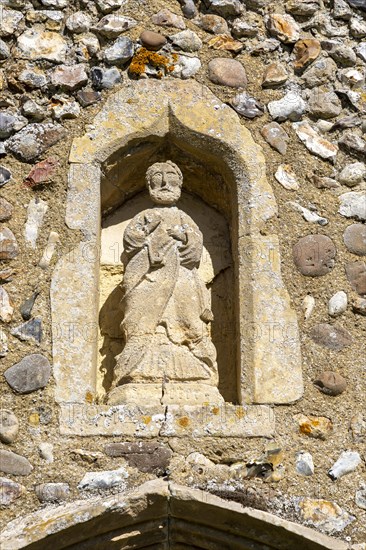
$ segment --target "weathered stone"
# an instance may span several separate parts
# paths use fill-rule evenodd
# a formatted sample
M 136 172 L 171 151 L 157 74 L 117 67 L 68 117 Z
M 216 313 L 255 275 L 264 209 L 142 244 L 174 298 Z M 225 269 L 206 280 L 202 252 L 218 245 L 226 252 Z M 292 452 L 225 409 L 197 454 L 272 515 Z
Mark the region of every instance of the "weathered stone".
M 82 107 L 87 107 L 96 103 L 100 101 L 101 99 L 101 94 L 98 92 L 91 89 L 86 88 L 77 92 L 77 99 Z
M 302 141 L 310 152 L 325 159 L 333 160 L 336 158 L 338 151 L 338 147 L 334 144 L 320 136 L 310 125 L 306 120 L 302 122 L 297 122 L 293 123 L 293 126 L 299 139 Z
M 361 458 L 358 452 L 350 451 L 344 451 L 333 465 L 329 471 L 328 474 L 331 479 L 334 480 L 338 479 L 343 476 L 354 471 L 361 462 Z
M 332 240 L 328 237 L 323 235 L 318 234 L 316 235 L 308 235 L 300 239 L 293 247 L 293 257 L 296 266 L 303 275 L 314 277 L 326 275 L 328 273 L 334 268 L 334 259 L 336 255 L 336 249 Z
M 39 294 L 39 291 L 37 290 L 28 298 L 21 304 L 20 308 L 20 312 L 24 320 L 29 320 L 31 317 L 31 313 L 36 299 Z
M 207 32 L 215 34 L 228 34 L 229 30 L 228 25 L 225 19 L 217 15 L 211 14 L 203 14 L 198 18 L 192 21 L 198 26 Z
M 284 66 L 278 63 L 272 63 L 267 66 L 263 75 L 262 86 L 265 87 L 274 87 L 279 86 L 287 81 L 288 77 L 288 74 Z
M 364 38 L 366 35 L 366 23 L 354 17 L 350 20 L 350 22 L 349 26 L 351 35 L 356 38 Z
M 298 505 L 301 519 L 309 525 L 327 533 L 336 533 L 342 531 L 357 518 L 349 514 L 334 502 L 321 499 L 316 499 L 304 498 L 300 500 Z
M 43 483 L 35 486 L 35 492 L 40 502 L 45 503 L 49 503 L 60 502 L 68 500 L 70 493 L 69 485 L 65 483 Z
M 161 34 L 150 31 L 143 31 L 140 35 L 140 40 L 142 45 L 146 48 L 151 50 L 156 51 L 160 49 L 165 45 L 167 41 L 165 37 Z
M 13 207 L 11 203 L 10 203 L 5 199 L 1 197 L 0 198 L 0 222 L 6 221 L 9 220 L 12 216 L 13 211 Z
M 258 25 L 255 20 L 250 21 L 237 18 L 233 22 L 231 27 L 231 31 L 232 35 L 236 38 L 249 38 L 257 36 L 259 31 Z M 227 31 L 224 31 L 222 33 L 226 35 Z
M 189 78 L 193 76 L 199 71 L 201 67 L 201 63 L 199 57 L 193 57 L 186 55 L 180 54 L 177 61 L 174 64 L 174 69 L 171 73 L 172 76 L 177 77 L 184 79 Z
M 190 30 L 185 30 L 178 33 L 169 36 L 170 41 L 172 42 L 173 46 L 185 52 L 196 52 L 202 48 L 202 42 L 196 33 Z
M 360 162 L 349 164 L 344 167 L 338 177 L 338 180 L 343 184 L 349 187 L 353 187 L 362 182 L 362 181 L 366 176 L 366 167 L 364 163 Z
M 98 490 L 109 489 L 117 486 L 121 489 L 125 488 L 126 484 L 125 480 L 128 476 L 128 473 L 124 467 L 120 467 L 119 469 L 110 471 L 87 472 L 82 479 L 78 485 L 78 490 Z
M 268 16 L 266 22 L 266 26 L 270 34 L 275 37 L 282 42 L 286 44 L 290 43 L 294 43 L 299 40 L 300 36 L 300 28 L 294 19 L 290 15 L 272 14 Z
M 329 314 L 333 317 L 340 315 L 346 311 L 347 307 L 347 295 L 344 291 L 340 291 L 336 293 L 330 298 L 328 305 L 328 310 Z
M 359 192 L 351 192 L 343 194 L 339 196 L 341 203 L 340 207 L 338 211 L 342 216 L 349 218 L 355 218 L 361 220 L 366 220 L 366 194 L 363 190 Z
M 47 7 L 50 8 L 59 10 L 62 9 L 66 8 L 68 5 L 68 0 L 41 0 L 42 5 Z
M 208 6 L 210 11 L 215 13 L 225 18 L 232 16 L 240 15 L 243 9 L 241 2 L 238 0 L 205 0 Z
M 40 343 L 42 338 L 42 323 L 41 319 L 35 318 L 12 329 L 11 334 L 23 341 L 35 341 L 36 343 Z
M 22 106 L 22 111 L 23 115 L 27 117 L 29 119 L 31 119 L 38 122 L 43 120 L 47 115 L 47 113 L 45 109 L 35 101 L 31 99 L 29 99 L 25 101 L 25 102 Z
M 337 65 L 343 67 L 353 67 L 356 63 L 356 55 L 353 49 L 345 45 L 340 42 L 333 41 L 327 40 L 329 41 L 323 41 L 321 45 L 324 50 L 328 52 Z
M 74 459 L 78 460 L 79 459 L 84 462 L 91 464 L 95 463 L 104 458 L 104 454 L 99 451 L 90 451 L 83 449 L 78 448 L 80 449 L 74 449 L 70 451 L 71 454 L 73 458 Z
M 93 29 L 101 35 L 111 39 L 118 37 L 122 33 L 136 26 L 137 22 L 135 19 L 121 15 L 115 14 L 111 14 L 103 17 L 97 24 Z
M 311 180 L 318 189 L 333 189 L 341 186 L 340 185 L 335 179 L 319 176 L 314 174 Z
M 271 123 L 267 124 L 262 128 L 261 133 L 265 140 L 277 151 L 282 154 L 286 154 L 289 139 L 288 135 L 282 127 L 276 122 Z
M 264 106 L 253 97 L 245 92 L 241 92 L 243 93 L 238 94 L 231 100 L 231 104 L 235 111 L 247 118 L 252 119 L 256 117 L 264 115 Z
M 279 166 L 276 171 L 275 176 L 276 180 L 286 189 L 291 190 L 299 190 L 299 183 L 297 179 L 296 174 L 291 166 L 291 165 L 284 164 Z
M 351 286 L 358 294 L 362 296 L 366 295 L 366 263 L 363 261 L 357 261 L 355 262 L 346 264 L 345 268 L 346 272 L 347 278 Z
M 87 34 L 74 35 L 73 39 L 75 44 L 77 48 L 77 53 L 79 54 L 81 61 L 86 62 L 90 61 L 90 57 L 91 58 L 99 57 L 100 49 L 100 43 L 96 35 L 91 33 L 85 33 Z
M 81 11 L 77 11 L 70 15 L 66 20 L 66 26 L 69 31 L 73 33 L 83 33 L 88 31 L 91 25 L 91 19 L 88 14 Z
M 338 142 L 341 147 L 351 154 L 357 154 L 366 155 L 366 141 L 356 134 L 354 133 L 345 133 Z
M 19 252 L 18 245 L 15 237 L 11 230 L 6 227 L 2 227 L 0 230 L 0 260 L 8 260 L 13 259 L 17 257 Z
M 24 183 L 29 187 L 36 187 L 37 185 L 49 183 L 52 181 L 52 176 L 54 175 L 59 163 L 58 159 L 55 157 L 50 157 L 40 162 L 35 165 L 24 180 Z
M 70 101 L 67 97 L 61 96 L 57 96 L 53 98 L 53 102 L 51 110 L 53 118 L 57 120 L 74 119 L 80 115 L 81 111 L 80 106 L 78 102 L 72 100 Z
M 224 85 L 236 88 L 245 88 L 247 84 L 247 78 L 245 70 L 242 64 L 237 60 L 225 58 L 215 58 L 208 63 L 208 76 L 211 81 L 217 84 Z
M 331 325 L 327 323 L 319 323 L 313 327 L 310 332 L 310 336 L 315 343 L 336 352 L 338 352 L 349 346 L 353 343 L 352 337 L 348 331 L 340 325 L 338 324 Z
M 130 38 L 122 36 L 116 39 L 112 46 L 107 47 L 104 52 L 104 59 L 107 64 L 118 65 L 118 66 L 123 65 L 131 59 L 134 53 L 134 48 L 133 43 Z
M 24 227 L 24 234 L 26 243 L 35 249 L 39 230 L 43 223 L 43 219 L 48 209 L 47 203 L 41 199 L 35 198 L 29 202 L 27 209 L 27 219 L 26 223 Z
M 13 133 L 18 131 L 22 129 L 28 122 L 24 118 L 6 111 L 0 111 L 0 138 L 7 138 L 13 134 Z
M 0 449 L 0 471 L 9 474 L 17 475 L 21 475 L 25 476 L 30 474 L 33 469 L 32 465 L 29 462 L 26 458 L 10 451 Z
M 91 76 L 94 87 L 98 89 L 111 89 L 116 85 L 122 82 L 122 77 L 120 71 L 116 68 L 104 69 L 100 67 L 93 67 L 91 71 Z
M 1 187 L 10 181 L 12 176 L 10 170 L 2 166 L 0 166 L 0 187 Z
M 18 37 L 17 44 L 17 52 L 18 56 L 24 59 L 35 60 L 45 60 L 57 63 L 62 63 L 66 61 L 67 43 L 63 36 L 57 32 L 44 31 L 33 28 L 31 29 L 27 29 L 23 34 Z
M 21 71 L 18 76 L 18 80 L 24 84 L 28 87 L 32 89 L 43 88 L 47 86 L 47 78 L 44 72 L 38 66 L 29 65 Z
M 357 313 L 366 316 L 366 299 L 358 297 L 355 297 L 352 301 L 352 309 L 354 313 Z
M 305 82 L 306 86 L 312 88 L 327 83 L 327 84 L 333 80 L 337 70 L 337 65 L 332 59 L 327 57 L 328 58 L 321 58 L 315 61 L 302 75 L 302 77 Z
M 25 128 L 9 139 L 6 143 L 6 148 L 9 152 L 13 153 L 16 157 L 25 162 L 33 161 L 61 139 L 65 137 L 66 133 L 65 129 L 60 125 L 49 123 L 43 124 L 30 124 Z
M 356 52 L 359 58 L 361 58 L 365 63 L 366 61 L 366 42 L 363 42 L 356 47 Z M 0 46 L 0 57 L 1 55 L 1 44 Z
M 304 39 L 296 42 L 293 52 L 295 58 L 294 65 L 295 70 L 300 71 L 302 70 L 315 60 L 319 55 L 321 51 L 321 45 L 319 41 L 315 39 Z
M 314 474 L 314 465 L 312 456 L 309 452 L 303 451 L 299 451 L 296 455 L 296 472 L 301 475 L 306 476 L 310 476 Z
M 55 86 L 69 91 L 73 91 L 85 85 L 88 81 L 88 77 L 85 70 L 85 66 L 82 64 L 68 66 L 66 65 L 61 65 L 54 69 L 51 74 L 51 83 Z
M 23 494 L 25 493 L 25 487 L 20 484 L 13 481 L 8 478 L 0 477 L 0 506 L 8 506 Z
M 19 428 L 19 422 L 16 416 L 12 411 L 4 409 L 0 409 L 0 441 L 4 443 L 9 444 L 13 443 L 16 439 L 18 434 Z
M 97 0 L 97 4 L 98 8 L 103 12 L 101 13 L 109 13 L 121 7 L 124 1 L 125 0 Z
M 320 3 L 319 0 L 288 0 L 286 3 L 286 11 L 294 15 L 301 16 L 310 16 L 317 12 L 320 7 Z
M 0 5 L 0 37 L 7 37 L 14 36 L 22 32 L 25 26 L 24 16 L 21 12 L 10 9 L 7 9 Z
M 60 31 L 63 26 L 64 20 L 64 12 L 57 10 L 43 10 L 36 10 L 28 13 L 26 16 L 27 21 L 30 21 L 32 24 L 37 23 L 43 23 L 44 27 L 46 31 Z
M 179 2 L 181 6 L 182 11 L 184 15 L 187 19 L 191 19 L 197 16 L 198 15 L 198 11 L 195 5 L 194 0 L 179 0 Z
M 51 368 L 48 359 L 44 356 L 40 354 L 32 354 L 25 357 L 18 363 L 7 369 L 4 374 L 5 378 L 12 389 L 18 393 L 23 394 L 30 393 L 46 386 L 50 378 L 51 372 Z
M 350 19 L 352 15 L 352 11 L 349 6 L 346 2 L 345 0 L 334 0 L 334 3 L 332 13 L 333 18 L 336 19 L 348 20 Z
M 7 44 L 1 39 L 0 40 L 0 60 L 4 60 L 10 57 L 10 50 Z
M 186 28 L 184 21 L 182 16 L 178 16 L 169 10 L 164 8 L 152 16 L 151 19 L 152 23 L 159 26 L 168 26 L 177 28 L 183 30 Z
M 273 101 L 268 103 L 267 107 L 270 114 L 272 118 L 281 121 L 287 120 L 296 121 L 300 120 L 306 109 L 306 103 L 297 92 L 289 91 L 284 97 L 277 101 Z
M 318 416 L 306 416 L 302 414 L 298 414 L 293 418 L 298 422 L 299 428 L 300 433 L 312 438 L 324 440 L 332 433 L 333 429 L 333 425 L 330 419 L 326 417 Z
M 343 235 L 343 239 L 346 246 L 349 251 L 360 256 L 366 255 L 366 226 L 363 224 L 357 223 L 351 225 L 347 227 Z
M 347 387 L 347 383 L 345 379 L 339 374 L 331 371 L 325 371 L 314 381 L 314 385 L 323 393 L 328 395 L 335 396 L 339 395 L 345 391 Z
M 12 319 L 14 309 L 11 302 L 8 294 L 5 289 L 1 286 L 0 287 L 0 320 L 4 322 L 5 323 L 9 323 Z
M 312 91 L 309 98 L 308 103 L 309 110 L 311 115 L 316 118 L 321 118 L 326 119 L 333 118 L 337 116 L 341 113 L 342 109 L 342 105 L 340 100 L 337 95 L 333 92 L 326 92 L 321 89 L 317 88 Z
M 244 44 L 240 41 L 235 40 L 229 35 L 218 35 L 209 40 L 208 44 L 210 48 L 217 50 L 229 51 L 237 54 L 244 48 Z
M 172 454 L 169 448 L 166 447 L 157 443 L 141 442 L 134 442 L 132 443 L 122 442 L 120 443 L 111 443 L 106 445 L 104 449 L 105 453 L 109 456 L 116 457 L 123 457 L 128 462 L 129 466 L 136 468 L 143 472 L 153 473 L 156 475 L 163 475 L 167 470 Z

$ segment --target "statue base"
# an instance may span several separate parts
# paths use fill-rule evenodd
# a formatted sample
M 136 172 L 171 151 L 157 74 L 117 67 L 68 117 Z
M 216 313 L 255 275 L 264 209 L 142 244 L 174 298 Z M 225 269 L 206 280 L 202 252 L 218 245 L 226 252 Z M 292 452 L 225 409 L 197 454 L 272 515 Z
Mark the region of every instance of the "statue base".
M 224 400 L 216 387 L 206 384 L 193 382 L 179 383 L 170 382 L 165 384 L 153 383 L 130 383 L 116 387 L 109 394 L 107 400 L 107 405 L 138 404 L 136 405 L 147 404 L 150 406 L 161 405 L 198 405 L 202 406 L 208 404 L 223 404 Z

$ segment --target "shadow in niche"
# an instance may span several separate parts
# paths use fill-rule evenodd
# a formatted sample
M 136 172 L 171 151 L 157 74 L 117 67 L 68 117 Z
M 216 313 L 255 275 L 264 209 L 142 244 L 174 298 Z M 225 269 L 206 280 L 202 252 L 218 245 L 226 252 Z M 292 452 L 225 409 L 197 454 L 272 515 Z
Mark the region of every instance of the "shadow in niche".
M 211 324 L 211 337 L 216 348 L 219 377 L 219 391 L 227 402 L 237 402 L 237 376 L 236 365 L 237 361 L 235 279 L 234 267 L 232 262 L 230 233 L 227 218 L 230 202 L 219 175 L 208 171 L 205 165 L 197 161 L 177 148 L 170 146 L 168 152 L 160 153 L 159 158 L 147 159 L 143 164 L 148 166 L 154 162 L 169 159 L 177 163 L 183 173 L 183 192 L 177 207 L 188 214 L 202 231 L 204 248 L 199 272 L 211 294 L 211 307 L 215 319 Z M 122 295 L 120 286 L 123 276 L 123 268 L 120 258 L 123 247 L 123 232 L 128 223 L 135 215 L 152 206 L 147 191 L 142 191 L 127 199 L 124 194 L 124 203 L 112 212 L 104 216 L 102 228 L 101 281 L 101 307 L 99 321 L 103 341 L 100 352 L 102 357 L 100 368 L 103 378 L 103 387 L 107 393 L 111 386 L 117 355 L 122 351 L 124 344 L 120 325 L 122 318 L 120 303 Z M 223 208 L 214 208 L 196 194 L 209 196 L 212 188 L 212 197 L 217 199 L 220 186 L 222 192 Z M 144 170 L 141 175 L 139 189 L 144 188 Z

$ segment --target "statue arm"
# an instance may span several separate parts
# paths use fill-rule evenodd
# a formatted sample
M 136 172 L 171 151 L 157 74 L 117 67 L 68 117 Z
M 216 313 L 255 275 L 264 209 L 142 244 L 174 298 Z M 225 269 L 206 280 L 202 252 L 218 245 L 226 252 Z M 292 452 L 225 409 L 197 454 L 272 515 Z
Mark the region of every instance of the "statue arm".
M 160 216 L 154 210 L 148 210 L 137 216 L 130 222 L 125 230 L 123 240 L 125 253 L 129 256 L 131 256 L 147 244 L 149 235 L 154 232 L 161 222 Z
M 203 246 L 203 236 L 197 225 L 195 223 L 188 215 L 182 213 L 182 224 L 185 230 L 185 241 L 179 250 L 182 265 L 191 269 L 198 266 L 202 256 Z

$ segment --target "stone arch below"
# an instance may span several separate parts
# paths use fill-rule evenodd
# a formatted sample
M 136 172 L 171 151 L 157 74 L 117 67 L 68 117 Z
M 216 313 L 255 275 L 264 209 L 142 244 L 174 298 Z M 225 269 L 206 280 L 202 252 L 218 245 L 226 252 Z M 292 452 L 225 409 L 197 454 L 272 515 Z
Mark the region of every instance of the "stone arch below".
M 295 548 L 299 550 L 347 550 L 347 543 L 324 535 L 309 528 L 280 518 L 272 514 L 227 501 L 203 491 L 158 480 L 145 483 L 136 489 L 109 497 L 94 497 L 56 507 L 52 506 L 11 522 L 2 534 L 2 550 L 42 550 L 47 547 L 56 550 L 117 550 L 146 548 L 160 550 L 204 549 L 209 550 L 266 550 Z
M 300 398 L 303 390 L 300 348 L 297 321 L 281 276 L 278 237 L 267 232 L 266 223 L 277 211 L 274 195 L 265 177 L 265 164 L 262 152 L 233 110 L 221 102 L 206 88 L 194 82 L 180 82 L 168 79 L 160 82 L 130 82 L 107 101 L 84 136 L 74 140 L 70 154 L 69 186 L 66 209 L 66 223 L 72 229 L 81 231 L 84 236 L 78 247 L 59 261 L 55 269 L 51 285 L 54 370 L 56 382 L 56 400 L 64 409 L 93 402 L 96 397 L 100 245 L 101 214 L 111 213 L 141 190 L 141 172 L 154 156 L 168 153 L 183 162 L 185 170 L 193 172 L 192 166 L 198 166 L 199 177 L 189 178 L 187 190 L 221 212 L 229 223 L 235 279 L 236 384 L 237 403 L 242 404 L 291 403 Z M 72 430 L 68 421 L 65 433 L 101 433 L 79 428 Z M 201 185 L 211 178 L 215 185 Z M 62 413 L 61 425 L 65 417 Z

